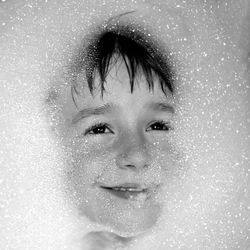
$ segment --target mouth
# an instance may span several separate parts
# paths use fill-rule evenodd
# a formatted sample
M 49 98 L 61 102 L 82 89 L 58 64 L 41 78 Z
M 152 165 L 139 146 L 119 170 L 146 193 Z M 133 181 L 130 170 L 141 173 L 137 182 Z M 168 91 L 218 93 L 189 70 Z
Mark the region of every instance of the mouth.
M 101 186 L 101 188 L 102 188 L 111 194 L 122 199 L 137 199 L 140 197 L 146 197 L 148 192 L 148 189 L 141 186 L 137 184 L 129 183 L 124 183 L 126 184 L 121 184 L 123 185 L 108 187 L 110 186 Z

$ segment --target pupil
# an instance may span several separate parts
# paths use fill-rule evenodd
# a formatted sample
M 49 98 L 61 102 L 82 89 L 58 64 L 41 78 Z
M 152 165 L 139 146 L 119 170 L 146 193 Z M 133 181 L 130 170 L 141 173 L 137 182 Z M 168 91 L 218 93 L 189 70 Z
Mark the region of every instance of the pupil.
M 92 131 L 94 131 L 94 133 L 104 133 L 105 129 L 105 127 L 103 126 L 101 127 L 96 128 Z
M 158 130 L 167 130 L 167 129 L 164 124 L 157 123 L 153 125 L 153 129 Z
M 155 124 L 154 127 L 154 129 L 161 129 L 162 127 L 162 125 L 160 124 Z

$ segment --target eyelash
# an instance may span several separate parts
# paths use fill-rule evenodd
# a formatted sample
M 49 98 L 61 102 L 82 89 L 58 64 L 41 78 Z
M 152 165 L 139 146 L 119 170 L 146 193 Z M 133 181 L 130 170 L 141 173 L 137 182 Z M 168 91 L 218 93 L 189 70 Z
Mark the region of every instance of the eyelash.
M 90 134 L 97 135 L 94 133 L 90 133 L 95 129 L 103 127 L 108 128 L 111 133 L 113 133 L 109 127 L 107 123 L 98 123 L 90 127 L 85 131 L 84 135 Z M 107 134 L 105 133 L 97 133 L 100 134 Z
M 156 120 L 152 122 L 150 126 L 151 126 L 158 123 L 159 124 L 165 126 L 165 129 L 160 130 L 161 131 L 168 131 L 172 129 L 169 123 L 162 120 Z M 159 130 L 158 128 L 157 131 L 159 131 Z
M 104 132 L 99 133 L 97 132 L 98 133 L 93 133 L 93 131 L 94 129 L 103 128 L 106 130 L 107 129 L 110 131 L 108 132 L 113 134 L 113 131 L 112 131 L 107 123 L 99 123 L 97 124 L 96 124 L 92 126 L 87 129 L 86 130 L 84 134 L 84 135 L 93 134 L 91 135 L 104 134 L 108 134 Z M 165 126 L 165 128 L 161 130 L 162 129 L 156 129 L 156 131 L 168 131 L 172 129 L 173 128 L 171 128 L 169 123 L 162 120 L 157 120 L 159 121 L 154 121 L 150 126 L 157 124 L 157 123 L 161 125 Z M 150 131 L 154 129 L 152 129 L 148 131 Z M 148 130 L 148 129 L 146 130 L 147 132 Z

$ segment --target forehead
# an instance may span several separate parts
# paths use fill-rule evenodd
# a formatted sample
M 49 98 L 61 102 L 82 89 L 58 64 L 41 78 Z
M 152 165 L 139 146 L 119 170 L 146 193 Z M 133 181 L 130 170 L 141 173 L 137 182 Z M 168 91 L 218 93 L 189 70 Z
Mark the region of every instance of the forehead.
M 102 96 L 101 89 L 99 82 L 99 76 L 96 77 L 94 83 L 95 84 L 93 93 L 91 93 L 87 85 L 83 83 L 84 75 L 82 78 L 82 74 L 79 74 L 78 79 L 78 85 L 80 85 L 80 88 L 78 88 L 79 94 L 74 94 L 74 100 L 77 102 L 78 106 L 84 107 L 92 104 L 95 105 L 101 104 L 104 102 L 111 102 L 121 106 L 124 106 L 128 108 L 135 107 L 141 108 L 150 102 L 174 103 L 174 99 L 170 91 L 167 91 L 165 94 L 161 89 L 159 81 L 155 76 L 154 81 L 154 85 L 152 89 L 149 89 L 147 81 L 144 75 L 140 75 L 138 74 L 135 78 L 135 86 L 132 92 L 131 89 L 130 81 L 127 70 L 125 64 L 121 60 L 121 64 L 118 60 L 117 64 L 113 65 L 108 75 L 104 84 L 105 86 L 105 90 Z

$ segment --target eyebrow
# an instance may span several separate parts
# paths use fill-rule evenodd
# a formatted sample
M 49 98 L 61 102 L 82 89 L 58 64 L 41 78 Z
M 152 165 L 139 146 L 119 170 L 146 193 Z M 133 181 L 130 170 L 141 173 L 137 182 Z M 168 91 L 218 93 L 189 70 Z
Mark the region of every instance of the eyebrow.
M 80 110 L 72 120 L 73 125 L 74 124 L 79 121 L 79 120 L 84 119 L 90 116 L 95 115 L 102 115 L 114 112 L 114 111 L 116 108 L 116 106 L 115 105 L 111 103 L 108 103 L 101 106 L 94 108 L 88 108 Z
M 163 102 L 158 102 L 154 103 L 151 103 L 149 106 L 149 108 L 153 110 L 153 111 L 157 111 L 166 112 L 174 114 L 175 112 L 175 110 L 173 106 L 167 103 Z
M 107 103 L 103 105 L 95 108 L 88 108 L 80 110 L 72 120 L 73 125 L 74 124 L 78 122 L 79 120 L 84 119 L 91 116 L 96 115 L 102 115 L 109 114 L 113 112 L 118 109 L 116 105 L 112 103 Z M 175 112 L 175 110 L 173 106 L 167 103 L 161 102 L 154 102 L 156 103 L 151 103 L 146 107 L 154 111 L 166 112 L 174 114 Z

